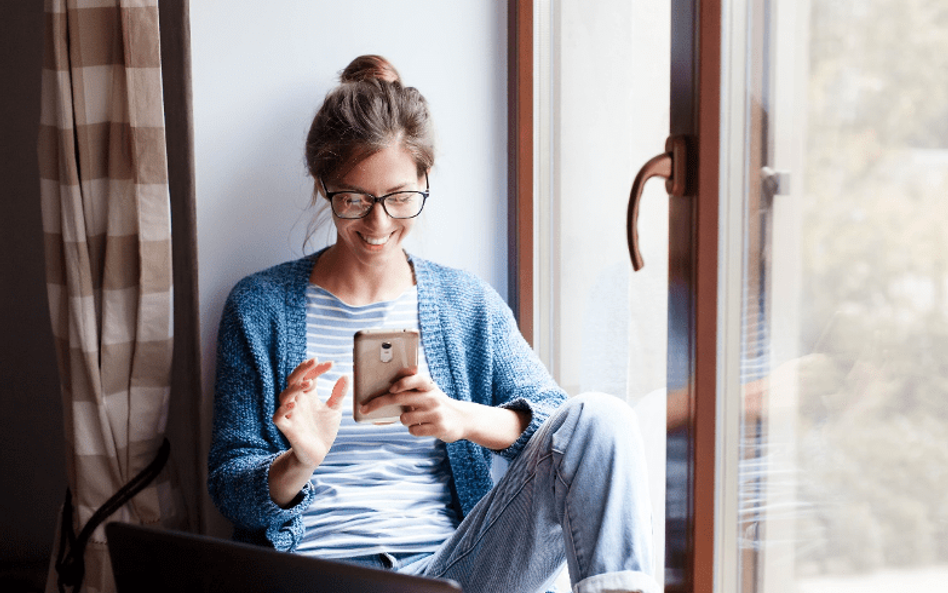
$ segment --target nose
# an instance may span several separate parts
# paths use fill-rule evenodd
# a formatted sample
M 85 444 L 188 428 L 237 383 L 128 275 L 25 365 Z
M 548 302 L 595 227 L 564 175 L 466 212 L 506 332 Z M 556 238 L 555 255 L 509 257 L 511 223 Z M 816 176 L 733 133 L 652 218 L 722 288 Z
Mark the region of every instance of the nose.
M 371 226 L 378 228 L 382 228 L 387 227 L 391 219 L 384 209 L 381 202 L 376 202 L 372 207 L 368 214 L 363 219 L 363 221 Z

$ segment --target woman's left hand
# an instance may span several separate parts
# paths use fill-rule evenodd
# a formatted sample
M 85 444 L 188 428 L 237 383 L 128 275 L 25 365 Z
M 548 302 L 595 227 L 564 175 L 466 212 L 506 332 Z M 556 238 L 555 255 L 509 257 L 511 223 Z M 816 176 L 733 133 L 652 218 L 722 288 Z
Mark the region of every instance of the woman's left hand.
M 408 411 L 401 413 L 400 420 L 414 437 L 435 437 L 447 443 L 465 439 L 494 450 L 501 450 L 510 446 L 521 434 L 529 424 L 531 416 L 529 411 L 488 406 L 472 402 L 453 399 L 440 389 L 433 379 L 425 375 L 418 374 L 416 369 L 408 369 L 405 375 L 394 383 L 387 394 L 378 397 L 363 405 L 362 410 L 365 414 L 387 405 L 399 405 Z
M 421 437 L 434 437 L 449 443 L 465 438 L 468 418 L 463 409 L 463 402 L 452 399 L 444 393 L 430 377 L 419 374 L 413 369 L 409 369 L 404 376 L 393 384 L 388 393 L 375 398 L 362 406 L 363 413 L 369 413 L 376 409 L 393 404 L 402 406 L 406 411 L 401 414 L 399 421 L 409 429 L 411 435 Z

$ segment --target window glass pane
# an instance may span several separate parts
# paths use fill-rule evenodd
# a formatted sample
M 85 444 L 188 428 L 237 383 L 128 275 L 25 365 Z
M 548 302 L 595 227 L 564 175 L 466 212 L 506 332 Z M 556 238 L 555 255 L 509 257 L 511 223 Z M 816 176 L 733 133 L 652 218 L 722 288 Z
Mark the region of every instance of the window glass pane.
M 935 591 L 948 585 L 948 258 L 948 10 L 943 0 L 774 0 L 730 5 L 746 19 L 747 39 L 742 153 L 745 170 L 741 378 L 742 432 L 739 444 L 739 493 L 736 541 L 741 591 L 791 592 Z
M 661 181 L 647 184 L 640 212 L 639 231 L 646 267 L 633 274 L 626 239 L 625 221 L 630 188 L 638 168 L 664 149 L 668 128 L 670 2 L 637 2 L 633 0 L 557 0 L 538 3 L 540 28 L 538 109 L 539 160 L 537 284 L 538 319 L 535 346 L 561 385 L 572 395 L 592 391 L 606 392 L 626 401 L 637 411 L 646 442 L 656 530 L 656 575 L 662 574 L 665 431 L 665 382 L 667 315 L 668 199 Z

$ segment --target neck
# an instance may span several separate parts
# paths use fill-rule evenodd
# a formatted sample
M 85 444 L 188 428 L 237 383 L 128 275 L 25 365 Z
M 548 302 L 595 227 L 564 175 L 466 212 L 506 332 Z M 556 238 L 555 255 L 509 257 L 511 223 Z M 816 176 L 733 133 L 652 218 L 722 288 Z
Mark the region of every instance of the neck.
M 374 265 L 345 257 L 343 251 L 334 245 L 325 251 L 316 261 L 310 276 L 310 281 L 328 291 L 350 305 L 361 306 L 395 299 L 414 284 L 414 271 L 403 252 L 400 256 Z

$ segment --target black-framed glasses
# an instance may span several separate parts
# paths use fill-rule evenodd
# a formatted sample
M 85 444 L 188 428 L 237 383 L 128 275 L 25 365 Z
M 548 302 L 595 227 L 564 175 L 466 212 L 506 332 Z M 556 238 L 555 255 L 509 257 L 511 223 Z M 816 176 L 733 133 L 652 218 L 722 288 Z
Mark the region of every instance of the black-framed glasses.
M 324 182 L 320 180 L 323 185 L 325 194 L 330 203 L 334 215 L 343 219 L 357 219 L 367 217 L 376 203 L 381 203 L 383 209 L 389 217 L 396 219 L 408 219 L 416 217 L 420 214 L 430 193 L 429 178 L 425 172 L 426 187 L 425 191 L 398 191 L 378 197 L 365 193 L 348 190 L 333 192 L 327 190 Z

